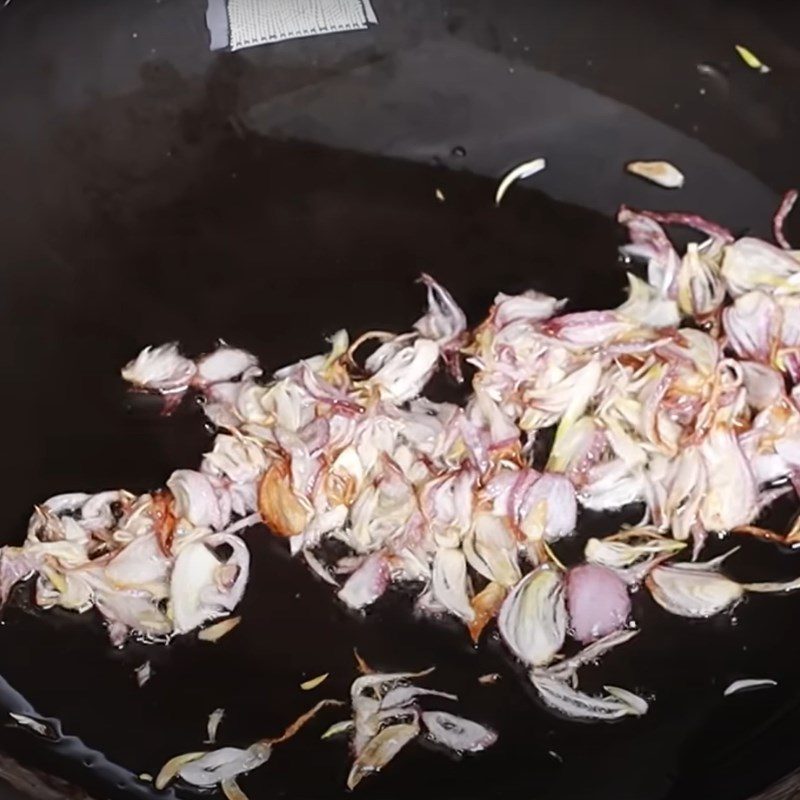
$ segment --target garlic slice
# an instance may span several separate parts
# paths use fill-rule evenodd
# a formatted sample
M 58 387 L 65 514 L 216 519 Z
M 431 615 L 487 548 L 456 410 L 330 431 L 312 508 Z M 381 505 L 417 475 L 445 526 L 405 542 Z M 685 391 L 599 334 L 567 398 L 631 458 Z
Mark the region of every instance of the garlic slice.
M 626 166 L 626 170 L 630 173 L 646 179 L 663 187 L 673 189 L 683 187 L 685 180 L 684 176 L 672 163 L 665 161 L 635 161 L 630 163 Z
M 511 170 L 503 177 L 498 186 L 495 195 L 495 206 L 499 206 L 505 194 L 514 182 L 531 177 L 546 168 L 548 162 L 543 158 L 537 158 L 520 164 Z
M 723 696 L 729 696 L 739 692 L 754 689 L 774 687 L 778 685 L 774 679 L 759 679 L 754 678 L 750 679 L 741 679 L 733 682 L 723 691 Z

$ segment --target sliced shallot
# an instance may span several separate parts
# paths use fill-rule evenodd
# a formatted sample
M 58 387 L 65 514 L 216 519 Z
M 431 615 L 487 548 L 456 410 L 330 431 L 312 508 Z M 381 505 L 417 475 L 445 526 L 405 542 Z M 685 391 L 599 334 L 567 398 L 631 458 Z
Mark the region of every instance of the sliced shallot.
M 577 640 L 584 643 L 590 642 L 622 628 L 626 623 L 630 614 L 631 606 L 626 585 L 613 571 L 603 566 L 592 564 L 584 564 L 573 568 L 568 572 L 566 589 L 571 631 Z
M 648 704 L 644 699 L 625 690 L 620 690 L 615 687 L 607 687 L 605 696 L 595 696 L 584 693 L 574 688 L 567 683 L 551 677 L 545 673 L 534 670 L 531 674 L 531 680 L 545 704 L 568 717 L 586 720 L 606 721 L 628 716 L 640 716 L 647 712 Z
M 692 570 L 679 567 L 662 565 L 654 569 L 648 576 L 646 583 L 657 603 L 671 613 L 681 616 L 697 618 L 706 618 L 719 613 L 732 606 L 742 598 L 744 591 L 741 585 L 716 572 L 705 570 Z
M 537 158 L 520 164 L 508 172 L 502 179 L 497 188 L 495 195 L 495 205 L 499 206 L 505 194 L 514 182 L 525 179 L 532 176 L 545 169 L 547 164 L 545 158 Z
M 433 740 L 457 752 L 478 752 L 485 749 L 495 743 L 498 735 L 493 731 L 476 722 L 441 711 L 422 712 L 421 718 L 422 723 Z
M 192 361 L 180 355 L 177 344 L 172 343 L 156 347 L 145 347 L 135 359 L 127 364 L 122 370 L 123 379 L 141 388 L 164 393 L 179 392 L 186 389 L 196 372 L 196 366 Z
M 416 716 L 411 722 L 394 724 L 382 729 L 370 740 L 355 760 L 347 779 L 347 788 L 353 790 L 361 781 L 365 777 L 381 770 L 411 741 L 418 735 L 420 730 Z
M 504 641 L 516 656 L 528 665 L 537 666 L 549 663 L 559 651 L 565 639 L 568 619 L 565 599 L 563 578 L 555 569 L 543 566 L 526 575 L 509 594 L 501 608 L 498 619 L 498 626 Z
M 724 696 L 729 696 L 743 691 L 747 691 L 755 689 L 766 688 L 777 686 L 777 681 L 766 678 L 739 679 L 727 686 L 723 693 Z

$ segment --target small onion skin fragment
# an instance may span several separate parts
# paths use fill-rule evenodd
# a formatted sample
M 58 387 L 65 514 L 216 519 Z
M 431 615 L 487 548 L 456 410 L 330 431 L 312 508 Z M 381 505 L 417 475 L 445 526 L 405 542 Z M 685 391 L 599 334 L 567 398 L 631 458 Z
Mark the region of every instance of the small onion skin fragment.
M 330 673 L 323 673 L 300 684 L 300 688 L 304 691 L 310 691 L 319 686 L 328 678 Z
M 142 687 L 152 678 L 152 670 L 150 661 L 147 661 L 134 670 L 138 686 Z
M 784 195 L 780 205 L 774 216 L 773 223 L 773 234 L 775 239 L 782 248 L 786 250 L 792 250 L 791 243 L 787 240 L 783 231 L 784 223 L 794 207 L 798 198 L 798 191 L 795 189 L 790 189 Z
M 179 773 L 183 766 L 201 758 L 206 755 L 206 751 L 185 753 L 174 757 L 165 763 L 156 777 L 154 784 L 156 789 L 160 791 L 164 789 Z
M 228 520 L 219 502 L 219 498 L 210 479 L 205 475 L 194 470 L 180 469 L 173 472 L 167 482 L 167 486 L 173 497 L 173 510 L 176 517 L 183 518 L 189 521 L 193 525 L 199 527 L 209 527 L 219 531 L 227 524 Z
M 308 511 L 293 492 L 290 483 L 288 464 L 282 461 L 273 463 L 261 479 L 258 492 L 258 507 L 264 521 L 273 532 L 281 536 L 293 536 L 302 532 L 308 522 Z
M 9 712 L 9 717 L 20 726 L 29 730 L 44 738 L 54 740 L 58 738 L 58 733 L 51 723 L 24 714 Z
M 319 737 L 324 740 L 343 733 L 351 731 L 354 726 L 354 722 L 348 719 L 333 724 Z
M 770 72 L 770 68 L 761 61 L 750 49 L 745 46 L 737 43 L 734 48 L 742 60 L 747 66 L 763 74 Z
M 468 623 L 468 629 L 473 642 L 477 644 L 485 627 L 497 614 L 507 594 L 507 589 L 499 584 L 491 581 L 483 590 L 472 599 L 471 603 L 474 613 L 474 619 Z
M 226 799 L 227 800 L 249 800 L 248 796 L 247 796 L 238 784 L 235 778 L 223 780 L 220 784 L 220 787 Z
M 225 708 L 216 708 L 209 716 L 207 724 L 207 737 L 206 742 L 210 744 L 216 743 L 218 729 L 225 715 Z

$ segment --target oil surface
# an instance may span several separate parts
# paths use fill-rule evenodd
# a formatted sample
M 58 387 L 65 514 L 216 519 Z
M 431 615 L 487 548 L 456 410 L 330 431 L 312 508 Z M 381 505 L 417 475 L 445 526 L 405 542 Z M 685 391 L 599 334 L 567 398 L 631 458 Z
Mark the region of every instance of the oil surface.
M 117 376 L 120 363 L 144 343 L 178 338 L 189 348 L 206 348 L 216 335 L 254 350 L 271 369 L 321 347 L 321 336 L 345 324 L 355 333 L 378 326 L 401 330 L 415 318 L 423 298 L 413 279 L 422 268 L 436 274 L 477 321 L 496 290 L 517 291 L 527 286 L 571 297 L 576 307 L 613 305 L 622 297 L 623 273 L 615 257 L 618 232 L 611 220 L 528 193 L 511 195 L 500 212 L 490 206 L 491 182 L 466 175 L 450 175 L 452 201 L 438 204 L 430 191 L 436 170 L 311 147 L 230 136 L 178 200 L 143 211 L 133 224 L 110 224 L 91 233 L 97 257 L 84 262 L 78 277 L 85 290 L 62 310 L 75 323 L 55 326 L 46 315 L 37 321 L 42 337 L 58 343 L 51 359 L 21 376 L 27 386 L 58 387 L 57 412 L 41 417 L 31 447 L 42 447 L 47 469 L 32 486 L 20 487 L 15 512 L 22 518 L 27 502 L 58 489 L 125 485 L 138 491 L 160 484 L 172 467 L 194 465 L 209 441 L 199 410 L 189 405 L 169 420 L 129 405 Z M 284 544 L 259 527 L 246 534 L 254 563 L 238 629 L 213 646 L 185 637 L 164 648 L 130 644 L 120 651 L 110 648 L 95 617 L 8 608 L 0 634 L 0 666 L 5 679 L 46 715 L 132 773 L 154 772 L 169 756 L 201 746 L 208 714 L 217 706 L 227 709 L 219 741 L 238 746 L 277 731 L 320 696 L 344 697 L 355 674 L 352 648 L 385 669 L 438 667 L 429 684 L 460 694 L 459 709 L 500 731 L 498 747 L 457 762 L 426 748 L 411 745 L 386 771 L 358 789 L 365 798 L 405 798 L 422 788 L 443 798 L 472 798 L 531 786 L 540 797 L 593 795 L 597 774 L 620 795 L 667 797 L 677 776 L 697 768 L 699 779 L 796 701 L 798 672 L 793 618 L 800 610 L 798 597 L 750 599 L 730 615 L 699 623 L 668 617 L 639 591 L 634 611 L 644 633 L 585 675 L 589 687 L 612 681 L 653 695 L 653 710 L 643 719 L 602 727 L 565 723 L 542 709 L 493 634 L 475 650 L 457 624 L 413 618 L 409 596 L 391 594 L 362 617 L 346 612 L 302 564 L 288 557 Z M 340 798 L 349 758 L 344 741 L 318 742 L 322 721 L 282 748 L 244 783 L 255 797 Z M 773 559 L 771 546 L 748 543 L 730 567 L 754 579 L 797 570 L 797 558 Z M 780 682 L 775 690 L 722 700 L 722 689 L 741 676 L 769 676 Z M 619 520 L 585 516 L 578 539 L 564 549 L 577 557 L 583 537 L 613 532 Z M 300 692 L 299 683 L 324 671 L 331 678 L 313 694 Z M 132 670 L 149 658 L 154 678 L 140 689 Z M 498 671 L 504 676 L 494 687 L 477 684 L 478 675 Z M 114 252 L 114 271 L 103 269 L 104 253 Z M 274 268 L 276 253 L 287 267 Z

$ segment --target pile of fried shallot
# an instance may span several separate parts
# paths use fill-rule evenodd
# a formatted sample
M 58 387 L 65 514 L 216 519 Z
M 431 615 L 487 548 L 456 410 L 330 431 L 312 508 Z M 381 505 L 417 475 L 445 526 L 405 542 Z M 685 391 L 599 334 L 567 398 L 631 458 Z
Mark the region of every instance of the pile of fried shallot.
M 629 274 L 629 298 L 617 309 L 563 313 L 564 301 L 531 290 L 516 296 L 498 294 L 486 319 L 472 330 L 450 293 L 425 274 L 428 309 L 407 333 L 368 332 L 352 342 L 343 329 L 331 337 L 329 351 L 281 369 L 265 380 L 255 357 L 225 344 L 199 359 L 186 358 L 174 343 L 145 349 L 121 373 L 136 389 L 163 394 L 171 408 L 190 392 L 202 396 L 206 416 L 219 432 L 198 470 L 177 469 L 162 490 L 138 496 L 124 491 L 59 495 L 35 508 L 24 545 L 1 551 L 0 590 L 4 601 L 15 583 L 35 575 L 38 606 L 100 611 L 116 645 L 130 635 L 157 642 L 230 614 L 242 596 L 248 575 L 248 550 L 236 532 L 262 520 L 355 610 L 368 607 L 395 582 L 419 586 L 418 609 L 449 614 L 461 619 L 475 641 L 493 618 L 509 650 L 529 668 L 531 680 L 546 704 L 573 717 L 608 719 L 647 711 L 646 700 L 613 685 L 598 697 L 578 690 L 576 669 L 638 634 L 631 620 L 630 590 L 643 583 L 664 610 L 687 617 L 707 617 L 728 609 L 748 592 L 781 592 L 800 587 L 800 582 L 742 584 L 724 575 L 722 559 L 701 560 L 707 535 L 741 531 L 792 544 L 800 531 L 780 535 L 754 526 L 761 510 L 800 484 L 800 255 L 787 244 L 781 226 L 794 198 L 790 192 L 775 219 L 777 245 L 731 232 L 698 216 L 621 210 L 618 219 L 630 232 L 625 256 L 646 262 L 646 279 Z M 611 510 L 634 504 L 643 510 L 638 526 L 586 543 L 583 563 L 566 568 L 557 558 L 557 541 L 573 534 L 579 509 Z M 465 360 L 475 371 L 465 404 L 434 403 L 421 394 L 432 375 L 443 368 L 460 380 Z M 675 224 L 701 234 L 680 256 L 664 229 Z M 549 452 L 533 468 L 535 446 L 551 441 Z M 585 648 L 562 658 L 568 636 Z

